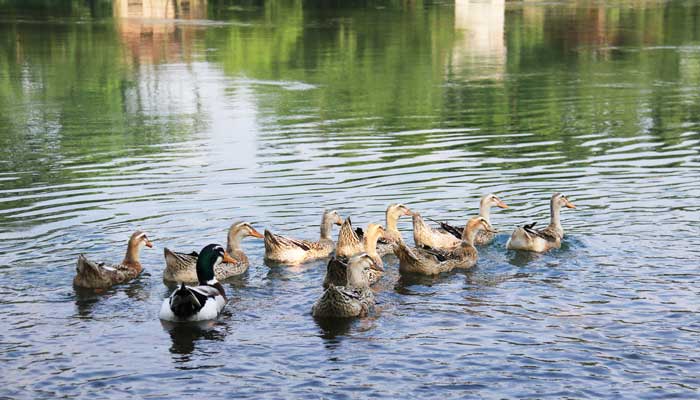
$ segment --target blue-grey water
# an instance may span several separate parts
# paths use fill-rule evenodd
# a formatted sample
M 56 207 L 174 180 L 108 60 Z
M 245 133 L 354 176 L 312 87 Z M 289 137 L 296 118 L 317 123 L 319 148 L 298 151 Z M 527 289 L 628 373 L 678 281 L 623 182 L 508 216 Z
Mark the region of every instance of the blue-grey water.
M 153 0 L 125 1 L 8 1 L 0 5 L 0 398 L 161 398 L 218 396 L 248 398 L 698 398 L 700 394 L 700 270 L 700 4 L 694 1 L 510 1 L 494 0 L 349 2 Z M 387 274 L 377 286 L 377 315 L 341 324 L 319 324 L 309 313 L 320 292 L 326 262 L 318 261 L 299 268 L 271 268 L 264 264 L 262 242 L 250 238 L 243 244 L 252 262 L 248 274 L 224 284 L 231 299 L 220 318 L 208 326 L 165 329 L 156 316 L 161 302 L 172 290 L 163 284 L 163 247 L 192 251 L 212 242 L 223 243 L 229 224 L 238 220 L 300 238 L 317 238 L 321 209 L 335 209 L 358 225 L 382 221 L 387 204 L 399 201 L 429 217 L 459 222 L 476 213 L 479 196 L 496 192 L 511 208 L 492 213 L 492 222 L 501 232 L 493 245 L 481 249 L 477 268 L 432 278 L 400 277 L 396 258 L 386 257 Z M 156 246 L 141 253 L 145 272 L 136 280 L 96 294 L 71 287 L 78 253 L 113 263 L 123 258 L 127 237 L 136 229 L 146 230 Z M 567 236 L 561 249 L 542 255 L 517 254 L 504 248 L 513 226 L 548 219 L 551 192 L 564 191 L 579 208 L 561 212 Z M 410 220 L 400 220 L 403 237 L 412 244 Z

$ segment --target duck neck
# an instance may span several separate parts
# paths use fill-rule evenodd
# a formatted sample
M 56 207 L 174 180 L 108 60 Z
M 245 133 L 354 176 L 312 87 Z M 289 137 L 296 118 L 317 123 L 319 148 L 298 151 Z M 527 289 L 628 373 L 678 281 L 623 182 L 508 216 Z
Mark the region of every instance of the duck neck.
M 320 228 L 320 239 L 323 240 L 331 240 L 331 236 L 332 226 L 333 222 L 330 217 L 328 217 L 324 214 Z
M 477 234 L 479 230 L 479 228 L 474 228 L 468 223 L 465 227 L 465 228 L 462 235 L 462 240 L 472 247 L 474 246 L 474 242 Z
M 387 209 L 386 216 L 386 228 L 388 231 L 397 232 L 398 234 L 397 224 L 399 217 L 395 215 L 388 210 Z
M 139 244 L 133 243 L 129 243 L 127 249 L 123 262 L 124 265 L 140 264 L 140 248 Z
M 236 230 L 231 230 L 228 235 L 227 244 L 227 252 L 230 254 L 238 250 L 240 250 L 241 242 L 245 235 L 244 235 L 242 231 Z
M 490 222 L 490 213 L 491 207 L 489 203 L 485 197 L 481 202 L 480 205 L 480 210 L 479 215 L 484 218 L 487 222 Z
M 550 205 L 550 216 L 551 214 L 550 226 L 557 227 L 555 228 L 561 229 L 560 216 L 560 206 L 559 206 L 553 202 Z
M 380 235 L 376 232 L 372 232 L 371 234 L 365 234 L 363 239 L 363 243 L 365 250 L 367 254 L 373 257 L 377 255 L 376 249 L 377 241 Z

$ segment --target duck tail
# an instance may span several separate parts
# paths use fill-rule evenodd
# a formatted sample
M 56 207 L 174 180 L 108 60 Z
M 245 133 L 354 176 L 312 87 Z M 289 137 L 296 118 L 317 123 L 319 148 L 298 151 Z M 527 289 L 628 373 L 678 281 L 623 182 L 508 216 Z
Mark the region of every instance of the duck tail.
M 84 254 L 80 254 L 76 266 L 76 271 L 78 275 L 99 275 L 100 272 L 98 264 L 94 262 L 87 259 Z
M 170 308 L 174 315 L 180 318 L 187 318 L 197 313 L 204 305 L 193 290 L 192 290 L 183 283 L 181 283 L 179 287 L 174 291 L 170 298 Z

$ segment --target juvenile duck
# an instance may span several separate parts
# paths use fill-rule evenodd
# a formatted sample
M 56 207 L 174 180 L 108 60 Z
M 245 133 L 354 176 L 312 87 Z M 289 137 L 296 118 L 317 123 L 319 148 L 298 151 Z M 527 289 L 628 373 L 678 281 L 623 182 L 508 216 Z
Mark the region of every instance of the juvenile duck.
M 238 222 L 232 224 L 228 232 L 227 247 L 227 253 L 236 261 L 232 263 L 225 262 L 217 265 L 214 272 L 217 280 L 224 280 L 231 277 L 243 274 L 249 268 L 249 262 L 248 258 L 241 247 L 241 241 L 247 237 L 263 238 L 263 235 L 253 228 L 249 222 Z M 163 277 L 164 281 L 181 282 L 197 282 L 196 264 L 198 256 L 198 252 L 187 253 L 175 252 L 165 247 L 164 254 L 166 265 Z
M 293 265 L 319 258 L 323 258 L 329 256 L 335 248 L 335 244 L 331 238 L 332 224 L 342 225 L 343 221 L 335 209 L 334 211 L 324 211 L 320 229 L 320 239 L 316 242 L 291 238 L 275 234 L 268 230 L 265 230 L 264 240 L 265 244 L 265 258 L 275 262 Z
M 448 250 L 444 250 L 425 248 L 409 248 L 402 242 L 395 246 L 395 252 L 400 261 L 399 270 L 402 273 L 414 273 L 426 275 L 436 275 L 443 272 L 448 272 L 455 268 L 460 268 L 467 269 L 473 267 L 476 263 L 478 259 L 478 252 L 474 246 L 474 242 L 477 232 L 482 229 L 492 230 L 491 225 L 482 217 L 478 216 L 470 219 L 466 225 L 463 234 L 463 239 L 455 248 Z
M 126 254 L 122 262 L 118 264 L 108 266 L 103 263 L 98 263 L 88 259 L 82 254 L 79 255 L 76 268 L 76 275 L 72 283 L 78 287 L 98 289 L 108 288 L 116 284 L 122 283 L 133 279 L 139 275 L 143 268 L 139 261 L 140 251 L 144 246 L 151 248 L 152 243 L 143 231 L 136 231 L 131 236 L 128 242 Z
M 564 231 L 560 222 L 560 211 L 563 206 L 574 210 L 576 206 L 568 200 L 564 194 L 558 193 L 554 193 L 551 198 L 550 205 L 550 213 L 551 217 L 550 224 L 545 228 L 540 230 L 534 229 L 536 222 L 520 227 L 516 227 L 506 245 L 507 249 L 531 251 L 536 252 L 545 252 L 553 248 L 559 248 L 564 235 Z
M 378 224 L 370 223 L 367 228 L 366 232 L 363 236 L 363 248 L 367 250 L 366 253 L 373 261 L 371 268 L 365 271 L 367 279 L 370 285 L 375 283 L 382 277 L 384 269 L 382 260 L 379 256 L 376 250 L 377 240 L 384 234 L 384 228 Z M 344 286 L 347 279 L 348 256 L 339 256 L 336 251 L 336 256 L 329 261 L 326 275 L 324 279 L 323 287 L 326 288 L 332 284 L 338 286 Z M 362 253 L 360 251 L 352 255 Z
M 337 286 L 331 283 L 328 287 L 312 307 L 312 315 L 317 318 L 343 318 L 362 317 L 367 315 L 373 310 L 375 302 L 373 293 L 369 287 L 369 283 L 367 280 L 367 270 L 371 269 L 374 262 L 370 256 L 365 253 L 361 253 L 350 258 L 347 268 L 347 278 L 345 286 Z
M 413 231 L 414 241 L 417 247 L 423 247 L 437 249 L 448 249 L 455 248 L 461 241 L 461 234 L 459 238 L 450 233 L 438 230 L 429 226 L 418 212 L 414 212 L 412 217 L 413 225 Z
M 199 286 L 186 286 L 183 282 L 168 298 L 163 301 L 159 315 L 160 319 L 173 322 L 184 322 L 201 321 L 215 319 L 222 310 L 226 303 L 226 295 L 223 287 L 216 278 L 214 270 L 221 262 L 235 262 L 224 250 L 220 245 L 210 244 L 202 249 L 197 257 L 196 270 Z
M 484 218 L 490 223 L 490 214 L 491 208 L 495 206 L 504 209 L 510 208 L 494 194 L 487 194 L 480 199 L 480 211 L 479 215 Z M 492 242 L 496 235 L 496 231 L 490 232 L 482 229 L 477 235 L 475 241 L 475 245 L 486 245 Z M 439 222 L 440 226 L 447 232 L 451 233 L 456 238 L 461 238 L 462 232 L 460 229 L 445 222 Z

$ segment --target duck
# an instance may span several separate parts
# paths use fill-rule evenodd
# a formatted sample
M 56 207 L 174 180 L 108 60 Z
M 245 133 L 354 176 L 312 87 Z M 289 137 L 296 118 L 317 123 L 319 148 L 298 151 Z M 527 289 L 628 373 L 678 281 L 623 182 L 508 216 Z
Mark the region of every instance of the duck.
M 394 246 L 395 253 L 399 259 L 399 271 L 402 273 L 413 273 L 427 275 L 436 275 L 444 272 L 448 272 L 456 268 L 467 269 L 473 267 L 476 263 L 478 259 L 478 252 L 474 246 L 474 240 L 479 230 L 492 230 L 490 223 L 484 218 L 479 215 L 470 219 L 466 225 L 463 234 L 463 239 L 454 249 L 446 250 L 427 248 L 410 248 L 402 242 Z
M 328 257 L 335 250 L 335 244 L 331 237 L 332 224 L 342 225 L 343 221 L 338 212 L 334 210 L 330 211 L 326 210 L 323 214 L 320 230 L 320 239 L 316 242 L 291 238 L 275 234 L 266 229 L 264 234 L 265 252 L 265 258 L 271 261 L 284 264 L 295 265 L 316 259 Z
M 414 214 L 406 205 L 399 203 L 388 205 L 385 214 L 385 218 L 386 224 L 384 232 L 377 244 L 377 254 L 381 257 L 393 253 L 393 246 L 404 239 L 397 228 L 397 224 L 401 216 L 410 216 Z M 355 231 L 358 237 L 358 240 L 362 240 L 364 232 L 359 228 Z
M 249 266 L 249 260 L 245 253 L 241 247 L 241 241 L 247 237 L 252 237 L 262 239 L 263 235 L 260 233 L 247 221 L 233 223 L 230 227 L 228 232 L 227 247 L 226 252 L 236 261 L 233 263 L 219 263 L 215 269 L 215 275 L 218 281 L 222 281 L 228 278 L 242 274 L 246 272 Z M 198 281 L 196 269 L 196 265 L 198 254 L 196 251 L 189 253 L 183 253 L 164 248 L 164 254 L 166 265 L 163 275 L 163 280 L 171 282 L 186 282 L 190 283 Z
M 384 271 L 383 262 L 381 258 L 376 251 L 377 241 L 383 234 L 385 230 L 381 225 L 374 223 L 370 223 L 367 227 L 363 236 L 363 241 L 357 252 L 351 255 L 345 254 L 339 254 L 337 250 L 335 255 L 328 263 L 326 275 L 324 279 L 323 287 L 327 288 L 332 284 L 339 286 L 343 286 L 346 281 L 346 273 L 348 266 L 348 259 L 354 255 L 365 252 L 373 261 L 371 268 L 365 271 L 367 280 L 371 285 L 377 282 L 382 276 Z M 341 239 L 339 234 L 339 245 Z
M 574 204 L 568 200 L 564 194 L 557 192 L 552 195 L 550 202 L 550 223 L 546 228 L 538 230 L 534 228 L 536 222 L 531 223 L 515 229 L 506 245 L 506 249 L 528 251 L 542 253 L 554 248 L 559 248 L 564 235 L 564 231 L 560 221 L 560 212 L 562 207 L 573 209 L 577 208 Z
M 457 247 L 461 241 L 461 235 L 459 238 L 450 233 L 433 228 L 429 226 L 418 212 L 414 212 L 412 217 L 414 242 L 417 247 L 440 249 L 449 249 Z
M 361 253 L 351 257 L 348 261 L 346 280 L 345 284 L 341 286 L 337 286 L 331 283 L 324 291 L 320 298 L 315 302 L 312 308 L 312 316 L 316 318 L 345 318 L 362 317 L 366 316 L 373 311 L 375 303 L 374 293 L 371 291 L 366 271 L 372 268 L 374 261 L 367 253 Z
M 140 262 L 140 252 L 143 247 L 153 248 L 153 245 L 144 231 L 137 230 L 130 237 L 127 247 L 126 254 L 121 263 L 112 265 L 107 265 L 90 260 L 82 253 L 78 257 L 76 268 L 76 275 L 73 281 L 74 286 L 78 287 L 94 289 L 105 289 L 117 284 L 126 282 L 135 278 L 142 272 L 143 268 Z
M 170 296 L 163 301 L 159 314 L 161 320 L 173 322 L 190 322 L 216 319 L 224 307 L 227 300 L 223 286 L 218 281 L 214 272 L 217 266 L 223 262 L 232 263 L 236 262 L 219 244 L 209 244 L 198 253 L 196 268 L 199 286 L 188 286 L 183 282 L 176 288 Z
M 503 209 L 507 209 L 510 207 L 494 194 L 490 193 L 482 197 L 480 201 L 480 210 L 479 215 L 484 218 L 491 224 L 490 215 L 491 208 L 495 206 Z M 475 239 L 475 245 L 482 246 L 490 244 L 495 238 L 497 232 L 496 230 L 492 231 L 480 230 Z M 462 231 L 460 229 L 445 222 L 439 222 L 442 229 L 452 234 L 456 238 L 460 239 L 462 235 Z

